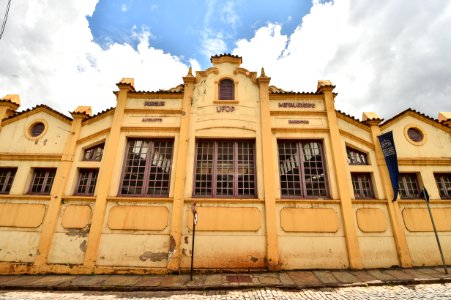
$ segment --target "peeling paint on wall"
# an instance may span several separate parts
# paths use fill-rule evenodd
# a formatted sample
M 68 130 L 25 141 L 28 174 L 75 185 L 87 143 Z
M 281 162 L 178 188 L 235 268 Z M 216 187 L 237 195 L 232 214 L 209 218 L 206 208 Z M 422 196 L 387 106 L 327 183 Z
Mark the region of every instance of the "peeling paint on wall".
M 145 251 L 139 258 L 142 262 L 143 261 L 149 260 L 154 262 L 161 261 L 166 259 L 168 254 L 164 252 L 160 252 L 154 253 L 149 251 Z

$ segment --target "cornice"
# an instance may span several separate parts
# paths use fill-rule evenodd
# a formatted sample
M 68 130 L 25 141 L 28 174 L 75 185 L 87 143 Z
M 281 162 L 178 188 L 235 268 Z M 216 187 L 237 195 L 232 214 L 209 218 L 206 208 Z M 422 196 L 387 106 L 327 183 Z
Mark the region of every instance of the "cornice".
M 338 110 L 336 110 L 336 114 L 337 118 L 341 119 L 350 123 L 368 132 L 371 132 L 371 127 L 368 125 L 361 122 L 355 118 L 344 113 Z
M 100 131 L 85 137 L 78 139 L 76 143 L 79 144 L 83 143 L 92 139 L 98 138 L 99 136 L 106 135 L 110 132 L 110 128 L 107 128 Z
M 128 98 L 149 99 L 178 99 L 182 100 L 184 92 L 182 91 L 173 92 L 159 91 L 151 92 L 153 91 L 137 91 L 135 92 L 130 92 L 127 94 Z
M 245 76 L 249 78 L 255 84 L 257 84 L 257 73 L 255 72 L 251 72 L 244 68 L 238 67 L 234 69 L 234 75 L 240 74 Z
M 431 165 L 436 166 L 451 166 L 451 158 L 447 157 L 446 158 L 442 158 L 414 157 L 410 158 L 405 157 L 401 157 L 397 159 L 400 166 L 410 166 L 414 165 L 419 166 L 429 166 Z
M 173 114 L 180 115 L 182 114 L 182 110 L 180 109 L 125 109 L 124 112 L 127 113 L 131 113 L 150 114 Z
M 211 67 L 203 71 L 196 71 L 196 80 L 200 80 L 201 77 L 206 77 L 212 73 L 216 75 L 220 74 L 219 73 L 219 69 L 216 67 Z
M 289 99 L 298 100 L 321 100 L 323 99 L 322 94 L 318 94 L 313 92 L 282 92 L 280 93 L 269 93 L 269 100 L 285 100 Z
M 361 138 L 356 136 L 353 134 L 341 129 L 339 129 L 339 131 L 340 135 L 344 136 L 350 139 L 351 140 L 358 142 L 365 145 L 369 148 L 373 150 L 375 150 L 375 147 L 373 143 L 365 140 Z
M 398 114 L 384 122 L 380 127 L 382 131 L 390 127 L 391 125 L 392 124 L 406 116 L 410 116 L 416 118 L 417 118 L 428 124 L 451 134 L 451 127 L 446 126 L 446 125 L 441 123 L 437 120 L 427 116 L 414 110 L 410 108 Z
M 0 153 L 0 160 L 13 160 L 34 161 L 60 161 L 62 157 L 62 154 L 52 154 L 32 153 Z
M 40 104 L 42 105 L 39 105 L 21 112 L 17 112 L 13 115 L 7 118 L 2 121 L 2 125 L 4 126 L 24 118 L 26 118 L 34 114 L 36 114 L 40 112 L 45 112 L 62 121 L 68 124 L 72 124 L 72 119 L 55 110 L 54 110 L 46 105 Z

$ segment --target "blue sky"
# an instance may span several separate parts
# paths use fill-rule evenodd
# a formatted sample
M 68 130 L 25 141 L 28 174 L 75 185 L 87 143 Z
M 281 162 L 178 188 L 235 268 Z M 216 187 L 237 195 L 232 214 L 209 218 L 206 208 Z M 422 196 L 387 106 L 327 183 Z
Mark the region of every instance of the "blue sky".
M 129 44 L 136 48 L 139 41 L 133 38 L 133 32 L 138 32 L 145 29 L 151 32 L 150 39 L 150 46 L 161 49 L 181 58 L 183 62 L 189 63 L 189 58 L 195 58 L 205 69 L 209 64 L 209 56 L 216 54 L 217 48 L 226 52 L 231 52 L 237 40 L 252 38 L 257 29 L 271 23 L 281 24 L 281 34 L 291 34 L 300 23 L 303 16 L 309 12 L 313 2 L 306 0 L 292 0 L 270 1 L 252 0 L 230 1 L 213 0 L 207 1 L 148 1 L 142 0 L 112 1 L 100 0 L 97 4 L 92 17 L 88 17 L 89 25 L 96 43 L 105 48 L 114 43 Z M 219 37 L 224 44 L 207 44 L 206 39 L 214 40 Z
M 271 78 L 270 84 L 286 90 L 315 92 L 318 80 L 331 80 L 338 95 L 335 102 L 337 109 L 360 119 L 362 112 L 375 112 L 386 119 L 410 107 L 435 118 L 442 111 L 451 111 L 451 33 L 451 1 L 435 0 L 291 0 L 268 1 L 248 0 L 177 0 L 155 1 L 133 0 L 13 0 L 11 5 L 5 31 L 0 42 L 0 97 L 10 94 L 20 94 L 23 110 L 39 104 L 46 104 L 63 113 L 74 110 L 78 105 L 89 105 L 97 112 L 116 105 L 116 99 L 112 92 L 118 88 L 114 85 L 124 77 L 134 77 L 136 89 L 150 91 L 169 88 L 180 85 L 190 66 L 196 71 L 210 67 L 210 56 L 226 52 L 241 56 L 243 60 L 242 67 L 259 73 L 262 67 Z M 3 15 L 7 1 L 0 1 L 0 19 Z

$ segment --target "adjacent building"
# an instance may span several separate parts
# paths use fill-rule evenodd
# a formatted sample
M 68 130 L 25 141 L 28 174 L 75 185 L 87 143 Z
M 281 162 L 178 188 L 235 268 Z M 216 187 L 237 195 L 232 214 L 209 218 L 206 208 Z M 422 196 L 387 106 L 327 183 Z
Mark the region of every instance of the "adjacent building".
M 441 264 L 440 258 L 425 203 L 419 196 L 419 190 L 424 187 L 429 191 L 431 205 L 447 262 L 451 262 L 451 112 L 441 112 L 436 120 L 409 108 L 385 122 L 374 112 L 364 112 L 361 121 L 335 109 L 335 86 L 327 80 L 320 80 L 314 92 L 291 92 L 271 85 L 263 69 L 259 75 L 241 67 L 242 57 L 225 54 L 211 57 L 212 67 L 194 74 L 189 70 L 180 85 L 172 89 L 155 91 L 136 91 L 132 78 L 124 78 L 117 85 L 117 105 L 93 116 L 90 107 L 78 106 L 69 117 L 43 104 L 20 112 L 18 95 L 7 95 L 0 100 L 0 274 L 38 273 L 160 273 L 189 269 L 192 252 L 193 211 L 197 212 L 195 263 L 196 269 L 294 269 L 404 267 Z M 398 157 L 400 200 L 393 202 L 393 191 L 378 136 L 389 131 L 393 132 Z

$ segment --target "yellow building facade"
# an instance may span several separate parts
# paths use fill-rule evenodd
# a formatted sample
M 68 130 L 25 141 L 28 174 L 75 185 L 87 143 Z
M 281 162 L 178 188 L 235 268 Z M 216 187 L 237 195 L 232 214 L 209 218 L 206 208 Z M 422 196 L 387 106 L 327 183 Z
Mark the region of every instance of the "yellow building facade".
M 422 187 L 426 187 L 447 263 L 451 261 L 451 112 L 441 112 L 436 120 L 409 109 L 385 121 L 372 112 L 364 112 L 361 121 L 336 110 L 334 87 L 328 80 L 320 80 L 315 92 L 288 92 L 271 85 L 262 68 L 260 75 L 240 67 L 242 57 L 224 54 L 211 57 L 212 67 L 194 74 L 189 70 L 180 85 L 172 89 L 151 92 L 135 90 L 133 78 L 124 78 L 117 84 L 117 106 L 92 116 L 91 107 L 79 106 L 68 117 L 43 104 L 24 111 L 18 111 L 20 100 L 17 95 L 6 95 L 0 101 L 0 274 L 65 273 L 75 274 L 108 273 L 163 273 L 189 269 L 191 259 L 193 220 L 192 206 L 195 201 L 197 213 L 194 268 L 199 269 L 322 269 L 404 267 L 442 264 L 425 203 L 417 194 Z M 392 203 L 393 191 L 378 136 L 392 130 L 398 156 L 400 200 Z

